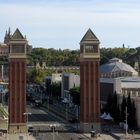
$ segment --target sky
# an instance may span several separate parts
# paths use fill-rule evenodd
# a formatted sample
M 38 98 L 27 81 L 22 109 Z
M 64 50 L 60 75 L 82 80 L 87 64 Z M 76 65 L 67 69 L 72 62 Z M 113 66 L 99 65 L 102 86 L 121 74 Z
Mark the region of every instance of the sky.
M 105 48 L 114 47 L 121 47 L 124 43 L 126 47 L 130 47 L 135 48 L 140 46 L 140 0 L 78 0 L 0 0 L 0 42 L 3 42 L 4 35 L 6 30 L 10 27 L 13 34 L 16 28 L 19 28 L 23 35 L 27 35 L 26 36 L 29 42 L 33 47 L 37 47 L 61 49 L 68 49 L 72 50 L 79 49 L 79 43 L 82 38 L 86 32 L 89 28 L 93 31 L 100 41 L 101 42 L 100 46 Z

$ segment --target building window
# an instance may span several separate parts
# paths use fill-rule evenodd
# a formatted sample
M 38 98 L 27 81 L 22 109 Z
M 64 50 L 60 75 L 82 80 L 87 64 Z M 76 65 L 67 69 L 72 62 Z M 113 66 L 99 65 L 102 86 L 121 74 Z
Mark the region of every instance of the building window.
M 12 48 L 12 53 L 25 53 L 25 49 L 24 45 L 13 45 Z
M 83 53 L 83 45 L 81 45 L 80 48 L 81 53 Z
M 85 53 L 98 53 L 98 46 L 88 45 L 86 45 L 85 48 Z

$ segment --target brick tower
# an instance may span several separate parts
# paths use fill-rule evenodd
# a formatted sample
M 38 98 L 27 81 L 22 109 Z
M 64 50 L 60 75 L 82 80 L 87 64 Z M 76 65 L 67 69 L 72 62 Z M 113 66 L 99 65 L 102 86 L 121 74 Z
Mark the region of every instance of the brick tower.
M 89 132 L 91 130 L 100 130 L 100 123 L 99 119 L 100 111 L 100 90 L 99 77 L 100 55 L 99 45 L 100 43 L 98 39 L 91 30 L 90 28 L 86 33 L 82 39 L 80 43 L 80 84 L 81 89 L 80 100 L 80 124 L 81 130 L 85 132 Z
M 20 133 L 27 133 L 26 117 L 24 114 L 26 111 L 26 48 L 28 43 L 27 40 L 26 40 L 18 29 L 16 29 L 16 30 L 12 36 L 11 36 L 8 46 L 9 44 L 9 59 L 8 57 L 9 63 L 9 117 L 8 128 L 8 132 L 9 134 Z

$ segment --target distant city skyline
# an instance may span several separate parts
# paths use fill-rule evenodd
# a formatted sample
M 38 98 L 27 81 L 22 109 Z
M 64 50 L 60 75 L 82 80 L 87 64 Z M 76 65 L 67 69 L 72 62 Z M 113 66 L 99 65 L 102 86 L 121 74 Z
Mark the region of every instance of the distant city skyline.
M 37 47 L 61 49 L 79 49 L 79 43 L 84 33 L 90 28 L 96 34 L 99 39 L 101 43 L 101 48 L 103 47 L 107 48 L 110 47 L 121 47 L 124 43 L 126 47 L 130 47 L 134 48 L 140 46 L 139 32 L 140 32 L 140 0 L 120 0 L 116 1 L 110 0 L 67 0 L 68 1 L 60 0 L 52 0 L 54 1 L 44 0 L 39 1 L 37 0 L 26 0 L 22 1 L 14 0 L 0 0 L 0 42 L 2 42 L 6 31 L 10 26 L 13 33 L 17 27 L 24 35 L 25 33 L 30 44 L 34 46 L 32 47 Z

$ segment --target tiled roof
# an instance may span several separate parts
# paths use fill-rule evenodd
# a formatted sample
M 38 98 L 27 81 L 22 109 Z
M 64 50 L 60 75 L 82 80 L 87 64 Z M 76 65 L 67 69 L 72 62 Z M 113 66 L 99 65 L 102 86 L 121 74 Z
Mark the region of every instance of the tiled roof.
M 86 41 L 94 41 L 92 40 L 100 41 L 98 39 L 92 31 L 93 30 L 89 29 L 88 30 L 82 39 L 81 42 Z
M 12 39 L 24 39 L 23 35 L 21 33 L 18 28 L 17 28 L 13 35 L 12 34 Z

